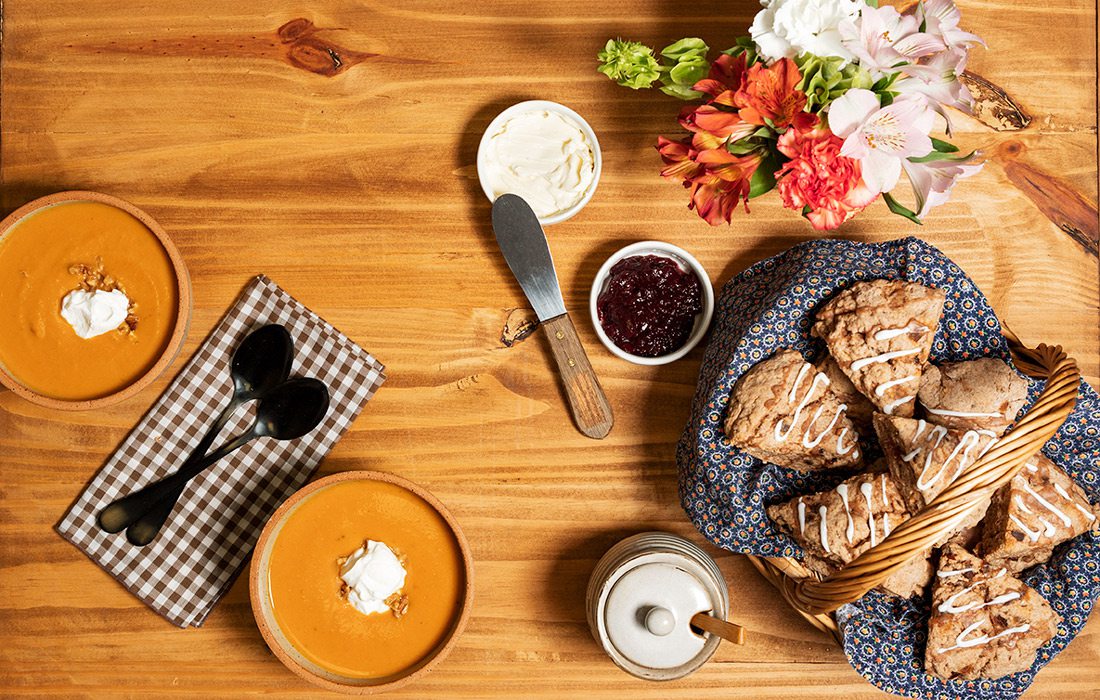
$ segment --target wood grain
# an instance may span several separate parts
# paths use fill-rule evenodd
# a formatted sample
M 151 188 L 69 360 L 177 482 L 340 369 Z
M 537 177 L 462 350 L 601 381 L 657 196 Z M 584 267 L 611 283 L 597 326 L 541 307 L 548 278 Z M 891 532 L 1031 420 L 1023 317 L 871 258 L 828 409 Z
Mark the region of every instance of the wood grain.
M 385 362 L 390 379 L 322 465 L 320 473 L 369 468 L 399 474 L 431 489 L 459 519 L 470 541 L 478 586 L 469 627 L 446 662 L 396 697 L 881 697 L 849 665 L 831 638 L 805 624 L 746 560 L 706 545 L 679 508 L 673 449 L 687 419 L 703 347 L 662 368 L 631 365 L 603 350 L 584 311 L 593 276 L 608 254 L 637 239 L 665 240 L 690 250 L 720 286 L 751 263 L 819 235 L 770 196 L 726 227 L 711 228 L 686 210 L 685 192 L 657 177 L 656 135 L 677 135 L 675 99 L 618 88 L 594 71 L 594 54 L 607 38 L 619 35 L 658 44 L 693 34 L 720 48 L 745 31 L 759 5 L 752 0 L 558 2 L 369 0 L 113 3 L 102 0 L 4 0 L 0 68 L 0 208 L 5 213 L 38 195 L 65 189 L 93 188 L 129 199 L 156 217 L 176 242 L 192 274 L 195 310 L 183 357 L 191 354 L 252 274 L 265 273 Z M 95 696 L 308 697 L 313 691 L 270 655 L 253 621 L 244 580 L 239 580 L 202 629 L 179 631 L 154 615 L 50 530 L 62 511 L 165 386 L 166 376 L 123 405 L 91 414 L 59 414 L 0 393 L 0 695 Z M 598 192 L 580 216 L 547 229 L 567 306 L 615 413 L 616 426 L 602 442 L 586 439 L 572 425 L 548 348 L 537 335 L 505 347 L 501 335 L 522 318 L 525 301 L 497 250 L 474 167 L 477 142 L 491 118 L 506 106 L 525 98 L 548 98 L 576 108 L 598 132 L 605 161 Z M 1096 258 L 1054 225 L 994 159 L 918 229 L 875 204 L 837 233 L 867 242 L 919 234 L 961 265 L 1025 342 L 1061 343 L 1095 386 L 1100 378 L 1100 277 Z M 1096 3 L 961 0 L 965 28 L 981 33 L 990 47 L 973 51 L 969 68 L 1005 90 L 1034 119 L 1024 131 L 998 133 L 967 117 L 955 119 L 957 144 L 991 153 L 1010 139 L 1025 148 L 1015 160 L 1053 176 L 1091 203 L 1097 196 Z M 648 529 L 675 531 L 708 548 L 731 584 L 733 620 L 747 629 L 745 646 L 724 645 L 701 671 L 671 684 L 652 685 L 623 674 L 602 654 L 585 627 L 584 590 L 597 558 L 621 537 Z M 1100 693 L 1100 622 L 1096 620 L 1040 675 L 1029 698 L 1090 697 Z M 303 67 L 290 60 L 292 45 L 305 37 Z
M 570 409 L 578 429 L 589 438 L 604 439 L 613 427 L 614 421 L 610 405 L 590 362 L 569 314 L 564 314 L 543 322 L 542 326 L 567 395 Z

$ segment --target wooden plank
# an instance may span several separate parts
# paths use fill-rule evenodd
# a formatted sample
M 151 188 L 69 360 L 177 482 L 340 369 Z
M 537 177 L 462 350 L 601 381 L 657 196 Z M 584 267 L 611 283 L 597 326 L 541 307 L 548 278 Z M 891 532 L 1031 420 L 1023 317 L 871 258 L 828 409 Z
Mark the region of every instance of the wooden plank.
M 67 188 L 99 189 L 130 199 L 152 213 L 172 235 L 191 268 L 196 308 L 184 355 L 193 351 L 250 276 L 263 271 L 387 363 L 391 379 L 322 465 L 322 474 L 359 467 L 397 472 L 432 489 L 462 521 L 473 550 L 478 586 L 472 622 L 452 656 L 423 681 L 397 695 L 443 697 L 703 697 L 880 696 L 850 668 L 832 640 L 808 627 L 743 560 L 710 547 L 734 591 L 736 621 L 747 626 L 747 646 L 724 646 L 698 674 L 670 684 L 650 685 L 619 672 L 589 637 L 584 618 L 584 586 L 597 558 L 620 537 L 649 528 L 667 529 L 701 542 L 678 506 L 673 448 L 687 417 L 703 348 L 667 367 L 628 366 L 600 347 L 585 311 L 591 279 L 606 256 L 628 242 L 657 237 L 693 251 L 718 287 L 749 264 L 818 235 L 773 197 L 761 200 L 729 227 L 711 228 L 687 212 L 683 189 L 657 178 L 656 135 L 674 133 L 678 103 L 661 95 L 619 89 L 594 71 L 594 54 L 608 37 L 622 35 L 658 44 L 694 33 L 722 48 L 747 27 L 757 5 L 706 0 L 686 5 L 658 0 L 542 3 L 319 0 L 309 4 L 170 0 L 138 7 L 95 0 L 5 0 L 0 61 L 0 208 L 7 212 L 35 196 Z M 161 621 L 50 530 L 66 505 L 168 382 L 165 376 L 131 402 L 96 414 L 58 414 L 0 395 L 0 695 L 267 695 L 300 698 L 311 691 L 267 652 L 252 620 L 246 588 L 239 581 L 201 630 L 180 631 Z M 596 444 L 573 429 L 545 340 L 536 334 L 508 349 L 499 340 L 510 313 L 526 303 L 496 250 L 473 164 L 479 137 L 492 117 L 510 103 L 534 96 L 576 107 L 595 127 L 604 150 L 604 175 L 592 204 L 575 219 L 548 230 L 566 301 L 616 416 L 610 437 Z M 1003 161 L 993 160 L 919 229 L 874 205 L 838 232 L 841 237 L 876 241 L 916 234 L 938 246 L 974 278 L 1006 322 L 1027 341 L 1062 343 L 1095 386 L 1100 384 L 1100 272 L 1096 256 L 1061 230 L 1016 186 Z M 1097 199 L 1096 4 L 1080 0 L 1058 4 L 963 1 L 964 24 L 990 44 L 972 54 L 971 69 L 1007 90 L 1035 119 L 1023 133 L 995 133 L 969 117 L 956 119 L 959 145 L 992 154 L 1011 146 L 1016 161 L 1056 178 L 1091 204 Z M 1030 697 L 1057 698 L 1100 693 L 1100 623 L 1096 621 L 1040 676 Z M 339 67 L 292 60 L 295 41 L 331 46 L 343 59 Z

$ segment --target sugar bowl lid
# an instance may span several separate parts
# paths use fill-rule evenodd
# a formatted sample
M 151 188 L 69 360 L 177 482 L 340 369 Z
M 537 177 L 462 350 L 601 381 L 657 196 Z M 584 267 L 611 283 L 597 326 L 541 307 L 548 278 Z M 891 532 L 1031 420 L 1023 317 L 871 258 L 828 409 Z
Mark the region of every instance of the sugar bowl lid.
M 593 635 L 616 664 L 633 675 L 652 680 L 668 680 L 684 676 L 701 666 L 714 652 L 720 642 L 716 636 L 698 634 L 691 627 L 690 620 L 697 613 L 710 613 L 725 620 L 729 608 L 728 593 L 723 577 L 712 559 L 692 543 L 670 534 L 651 531 L 630 537 L 613 547 L 599 562 L 590 581 L 588 593 L 589 622 Z

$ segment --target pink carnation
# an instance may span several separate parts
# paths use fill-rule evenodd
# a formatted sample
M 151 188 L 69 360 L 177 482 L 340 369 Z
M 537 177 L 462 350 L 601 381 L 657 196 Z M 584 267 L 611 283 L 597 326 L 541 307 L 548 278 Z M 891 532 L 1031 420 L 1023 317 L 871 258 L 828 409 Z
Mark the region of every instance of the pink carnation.
M 859 161 L 839 154 L 844 141 L 830 132 L 828 127 L 818 123 L 808 129 L 790 128 L 778 138 L 778 149 L 790 159 L 776 174 L 778 190 L 786 207 L 805 212 L 805 216 L 817 230 L 832 230 L 852 217 L 873 201 L 878 194 L 864 184 Z

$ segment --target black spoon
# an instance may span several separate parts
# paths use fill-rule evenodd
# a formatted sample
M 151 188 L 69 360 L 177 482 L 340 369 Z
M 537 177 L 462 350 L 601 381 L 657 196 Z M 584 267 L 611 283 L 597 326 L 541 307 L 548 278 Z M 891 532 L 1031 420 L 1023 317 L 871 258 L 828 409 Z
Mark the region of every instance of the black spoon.
M 238 346 L 231 361 L 231 374 L 234 386 L 234 393 L 207 433 L 184 462 L 183 467 L 205 455 L 214 440 L 235 410 L 241 405 L 258 398 L 286 381 L 290 373 L 293 357 L 293 341 L 285 326 L 270 324 L 253 331 Z M 110 504 L 101 511 L 97 519 L 100 528 L 110 533 L 117 533 L 128 527 L 146 512 L 128 506 L 127 496 Z
M 251 428 L 205 457 L 183 467 L 174 474 L 127 497 L 135 499 L 132 503 L 144 503 L 144 514 L 127 528 L 126 536 L 130 543 L 139 546 L 147 545 L 155 538 L 166 521 L 188 482 L 197 475 L 230 453 L 259 437 L 269 437 L 279 440 L 293 440 L 308 434 L 325 418 L 329 403 L 329 395 L 325 384 L 315 378 L 294 378 L 271 390 L 258 401 L 256 419 Z
M 169 492 L 127 529 L 127 538 L 131 544 L 143 547 L 153 541 L 161 530 L 190 480 L 214 463 L 257 438 L 270 437 L 279 440 L 293 440 L 305 435 L 320 424 L 329 410 L 329 389 L 316 379 L 299 378 L 285 382 L 263 396 L 256 406 L 256 419 L 251 428 L 195 463 L 181 469 L 160 483 L 169 482 Z

